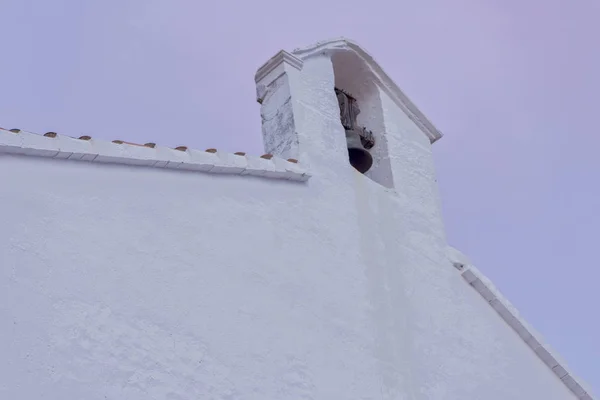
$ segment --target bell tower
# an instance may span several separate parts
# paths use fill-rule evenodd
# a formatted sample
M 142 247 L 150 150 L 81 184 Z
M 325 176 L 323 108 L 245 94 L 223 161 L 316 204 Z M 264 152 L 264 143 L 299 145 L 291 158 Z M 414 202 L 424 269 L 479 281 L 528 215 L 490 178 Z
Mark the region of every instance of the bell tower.
M 442 135 L 416 107 L 367 52 L 354 42 L 342 38 L 322 42 L 290 52 L 280 51 L 259 69 L 256 75 L 257 99 L 260 104 L 265 151 L 286 158 L 296 158 L 316 175 L 333 171 L 342 177 L 357 171 L 366 179 L 403 194 L 430 210 L 439 211 L 439 206 L 431 146 Z

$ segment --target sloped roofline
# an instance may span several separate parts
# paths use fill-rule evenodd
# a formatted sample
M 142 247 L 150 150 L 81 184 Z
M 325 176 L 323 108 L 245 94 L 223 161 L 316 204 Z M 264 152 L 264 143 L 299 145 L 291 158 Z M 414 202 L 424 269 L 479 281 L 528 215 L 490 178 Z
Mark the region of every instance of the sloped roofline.
M 573 374 L 565 362 L 560 357 L 557 352 L 548 345 L 540 334 L 521 317 L 518 311 L 493 284 L 487 277 L 471 264 L 467 257 L 453 247 L 448 247 L 448 256 L 454 267 L 458 270 L 462 277 L 496 312 L 505 323 L 510 326 L 534 353 L 579 400 L 594 400 L 591 390 L 587 384 Z
M 293 50 L 293 54 L 302 60 L 324 53 L 332 53 L 338 51 L 349 51 L 360 57 L 370 69 L 376 79 L 377 83 L 386 93 L 408 116 L 429 139 L 431 144 L 440 139 L 443 135 L 433 124 L 415 105 L 374 59 L 371 55 L 355 42 L 343 37 L 318 42 L 310 46 Z

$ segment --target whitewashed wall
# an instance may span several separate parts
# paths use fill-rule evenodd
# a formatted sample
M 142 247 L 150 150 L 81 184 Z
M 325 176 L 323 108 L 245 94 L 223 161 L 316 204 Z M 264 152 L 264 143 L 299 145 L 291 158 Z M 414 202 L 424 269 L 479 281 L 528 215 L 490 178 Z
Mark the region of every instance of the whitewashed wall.
M 386 95 L 380 93 L 394 189 L 387 188 L 353 170 L 346 161 L 342 127 L 337 119 L 333 65 L 328 55 L 306 58 L 301 70 L 288 71 L 296 136 L 284 150 L 304 161 L 313 175 L 307 183 L 92 163 L 0 154 L 0 321 L 0 399 L 168 399 L 289 400 L 312 399 L 568 400 L 576 398 L 462 277 L 448 259 L 429 140 Z

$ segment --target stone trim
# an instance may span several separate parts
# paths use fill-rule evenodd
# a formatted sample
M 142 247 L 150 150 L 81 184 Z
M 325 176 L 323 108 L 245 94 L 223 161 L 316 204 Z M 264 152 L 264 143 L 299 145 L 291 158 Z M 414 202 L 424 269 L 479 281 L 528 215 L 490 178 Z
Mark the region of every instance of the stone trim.
M 234 174 L 295 181 L 306 181 L 312 176 L 294 161 L 289 161 L 274 157 L 264 157 L 218 152 L 214 149 L 203 151 L 189 149 L 183 145 L 173 149 L 161 146 L 137 145 L 118 140 L 114 142 L 97 140 L 85 135 L 78 139 L 62 135 L 40 135 L 20 130 L 18 133 L 0 128 L 0 153 L 94 162 L 152 167 L 208 173 Z
M 280 65 L 284 62 L 297 69 L 297 70 L 301 70 L 303 66 L 303 61 L 295 56 L 283 50 L 281 50 L 272 57 L 258 69 L 255 75 L 255 82 L 259 82 Z
M 489 279 L 473 266 L 465 264 L 461 261 L 453 262 L 453 266 L 460 272 L 465 281 L 479 293 L 485 300 L 498 314 L 519 336 L 532 350 L 542 362 L 548 366 L 552 371 L 575 396 L 580 400 L 594 400 L 589 389 L 584 388 L 584 383 L 579 379 L 573 376 L 564 362 L 559 359 L 555 351 L 545 344 L 540 334 L 530 327 L 525 320 L 520 317 L 518 312 L 513 305 L 509 303 L 493 285 Z
M 429 139 L 431 144 L 440 139 L 443 135 L 412 102 L 406 95 L 378 64 L 371 55 L 354 42 L 345 38 L 337 38 L 330 40 L 322 41 L 310 46 L 293 50 L 293 54 L 302 60 L 316 55 L 338 51 L 351 51 L 364 60 L 365 64 L 369 66 L 378 84 L 386 93 L 407 115 Z

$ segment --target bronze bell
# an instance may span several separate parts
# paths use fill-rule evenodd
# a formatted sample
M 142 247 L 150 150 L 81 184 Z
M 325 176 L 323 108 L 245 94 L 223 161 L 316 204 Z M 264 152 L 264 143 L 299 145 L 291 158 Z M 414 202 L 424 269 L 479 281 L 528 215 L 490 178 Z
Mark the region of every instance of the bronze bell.
M 350 164 L 357 170 L 363 174 L 369 170 L 373 163 L 373 158 L 370 153 L 363 145 L 359 131 L 353 130 L 346 130 L 346 138 Z
M 357 170 L 363 174 L 369 170 L 373 163 L 373 158 L 368 150 L 374 146 L 375 142 L 372 132 L 363 127 L 358 127 L 357 122 L 357 117 L 360 112 L 356 99 L 348 93 L 335 87 L 335 92 L 337 97 L 340 109 L 340 119 L 345 131 L 350 164 Z

